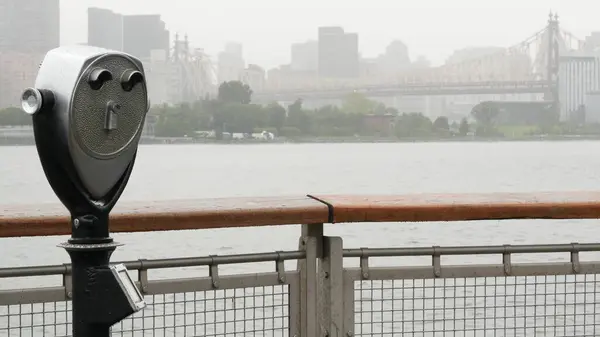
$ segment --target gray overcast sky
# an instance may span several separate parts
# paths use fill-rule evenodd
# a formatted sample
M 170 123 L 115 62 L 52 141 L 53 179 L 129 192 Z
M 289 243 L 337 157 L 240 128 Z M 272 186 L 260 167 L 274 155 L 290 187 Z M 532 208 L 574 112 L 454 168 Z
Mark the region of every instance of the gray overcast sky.
M 493 45 L 498 46 L 512 46 L 544 27 L 549 10 L 558 11 L 563 28 L 583 39 L 589 32 L 600 28 L 598 17 L 600 0 L 413 0 L 304 0 L 300 1 L 268 0 L 61 0 L 62 44 L 85 42 L 87 34 L 87 7 L 92 6 L 107 8 L 127 14 L 141 13 L 145 14 L 160 13 L 171 32 L 188 33 L 194 47 L 204 47 L 209 54 L 214 56 L 228 40 L 243 42 L 246 61 L 269 67 L 288 62 L 291 43 L 316 38 L 316 28 L 321 25 L 341 25 L 347 30 L 359 33 L 361 54 L 368 57 L 378 55 L 392 39 L 400 39 L 408 45 L 412 57 L 423 54 L 435 63 L 441 63 L 453 50 L 467 46 Z

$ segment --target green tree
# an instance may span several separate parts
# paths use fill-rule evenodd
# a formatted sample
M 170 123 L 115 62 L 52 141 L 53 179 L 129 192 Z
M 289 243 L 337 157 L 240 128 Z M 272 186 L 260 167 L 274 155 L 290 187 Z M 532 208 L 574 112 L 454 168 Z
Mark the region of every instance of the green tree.
M 470 127 L 468 122 L 467 119 L 468 118 L 462 118 L 459 127 L 459 134 L 462 136 L 467 136 L 467 135 L 469 132 Z
M 239 81 L 231 81 L 227 82 L 224 82 L 219 86 L 218 91 L 218 100 L 225 103 L 231 103 L 248 104 L 250 103 L 253 92 L 249 86 Z
M 499 111 L 496 105 L 492 102 L 482 102 L 474 107 L 471 112 L 471 114 L 475 119 L 477 124 L 475 132 L 477 136 L 486 137 L 495 137 L 501 135 L 497 129 L 496 124 L 496 120 L 499 114 Z
M 433 125 L 430 119 L 420 113 L 410 113 L 408 114 L 404 114 L 398 117 L 395 127 L 396 136 L 401 138 L 430 137 L 433 133 Z
M 181 104 L 174 107 L 163 106 L 163 107 L 157 109 L 153 109 L 153 114 L 156 114 L 157 118 L 157 123 L 155 127 L 155 135 L 161 137 L 185 137 L 183 136 L 193 137 L 195 133 L 199 128 L 199 122 L 198 113 L 188 104 Z
M 310 125 L 311 127 L 310 119 L 307 113 L 303 108 L 303 103 L 302 99 L 297 99 L 294 103 L 288 106 L 288 118 L 287 116 L 286 126 L 291 127 L 298 129 L 302 133 L 307 135 L 310 131 Z
M 450 127 L 448 118 L 444 116 L 438 116 L 433 123 L 433 127 L 438 130 L 447 131 L 449 131 Z
M 376 108 L 380 105 L 378 103 L 369 99 L 364 95 L 360 93 L 355 92 L 346 96 L 343 100 L 342 106 L 342 110 L 347 113 L 354 114 L 364 114 L 375 113 Z
M 268 118 L 268 127 L 274 128 L 277 130 L 278 134 L 285 125 L 287 114 L 286 109 L 276 102 L 273 102 L 266 107 L 265 108 Z
M 442 137 L 449 137 L 450 135 L 450 127 L 448 118 L 444 116 L 438 116 L 434 121 L 432 125 L 433 129 L 434 132 L 438 135 Z

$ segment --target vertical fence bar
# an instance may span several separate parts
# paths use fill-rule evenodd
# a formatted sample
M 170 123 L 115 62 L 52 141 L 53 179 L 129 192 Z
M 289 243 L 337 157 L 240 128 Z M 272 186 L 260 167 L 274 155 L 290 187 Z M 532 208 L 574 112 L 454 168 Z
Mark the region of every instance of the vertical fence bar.
M 355 295 L 354 280 L 346 274 L 344 271 L 343 276 L 344 279 L 343 284 L 343 304 L 344 308 L 343 313 L 343 325 L 345 336 L 350 337 L 354 336 L 355 306 Z
M 293 278 L 288 280 L 288 284 L 289 290 L 288 294 L 289 312 L 289 337 L 299 337 L 301 333 L 301 297 L 300 276 Z
M 320 296 L 322 307 L 320 319 L 320 325 L 322 328 L 322 332 L 321 336 L 336 337 L 340 337 L 344 335 L 344 323 L 343 319 L 344 313 L 343 280 L 343 242 L 341 237 L 324 237 L 323 244 L 323 256 L 319 270 L 319 276 L 321 281 Z
M 322 255 L 323 229 L 323 224 L 308 224 L 302 226 L 302 235 L 300 239 L 300 249 L 306 251 L 306 257 L 303 261 L 299 261 L 297 267 L 299 271 L 300 279 L 300 337 L 313 337 L 318 336 L 318 314 L 319 310 L 318 301 L 318 285 L 319 281 L 317 273 L 318 264 L 318 260 Z

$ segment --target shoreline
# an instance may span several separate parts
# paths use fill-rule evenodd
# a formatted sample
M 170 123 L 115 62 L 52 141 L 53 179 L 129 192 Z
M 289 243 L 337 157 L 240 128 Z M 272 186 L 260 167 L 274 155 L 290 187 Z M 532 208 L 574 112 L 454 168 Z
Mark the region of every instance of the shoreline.
M 223 140 L 219 141 L 210 139 L 191 139 L 169 138 L 145 138 L 140 141 L 140 145 L 184 145 L 195 144 L 199 145 L 206 144 L 234 145 L 257 144 L 331 144 L 390 143 L 404 143 L 465 142 L 515 142 L 538 141 L 581 141 L 600 140 L 600 135 L 574 135 L 570 136 L 539 136 L 517 137 L 469 137 L 433 138 L 402 138 L 404 139 L 392 138 L 358 137 L 327 137 L 284 139 L 278 139 L 270 141 L 252 139 L 240 140 Z M 31 137 L 23 138 L 0 139 L 0 146 L 35 146 L 35 140 Z

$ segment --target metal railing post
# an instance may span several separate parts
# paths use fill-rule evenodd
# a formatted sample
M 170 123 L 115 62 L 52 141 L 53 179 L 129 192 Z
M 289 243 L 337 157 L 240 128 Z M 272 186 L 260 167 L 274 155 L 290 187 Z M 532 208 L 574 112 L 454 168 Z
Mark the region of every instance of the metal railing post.
M 321 336 L 336 337 L 340 337 L 345 335 L 344 324 L 344 303 L 346 299 L 344 296 L 343 275 L 343 242 L 341 237 L 324 237 L 323 242 L 323 254 L 319 268 L 319 279 L 320 283 L 319 292 L 319 296 L 321 312 L 320 318 Z
M 300 337 L 312 337 L 319 336 L 319 317 L 318 290 L 319 286 L 318 267 L 318 260 L 322 255 L 323 233 L 323 224 L 308 224 L 302 226 L 302 234 L 300 239 L 299 248 L 306 252 L 306 259 L 298 261 L 297 268 L 299 272 L 300 286 L 299 307 L 300 323 L 296 331 L 292 331 L 292 336 L 298 333 Z M 292 305 L 298 305 L 298 303 L 289 303 Z

